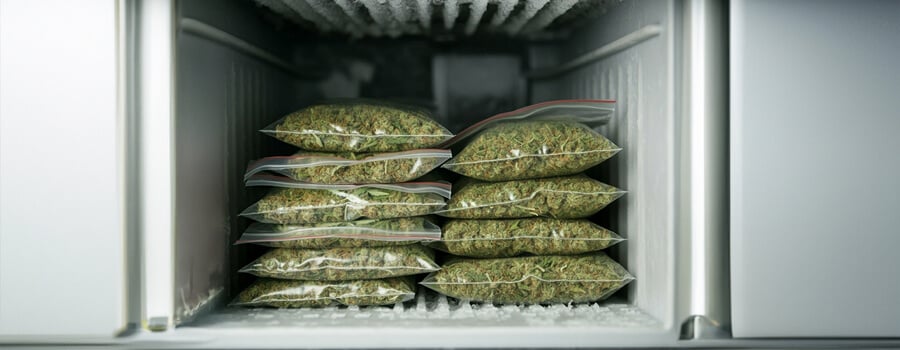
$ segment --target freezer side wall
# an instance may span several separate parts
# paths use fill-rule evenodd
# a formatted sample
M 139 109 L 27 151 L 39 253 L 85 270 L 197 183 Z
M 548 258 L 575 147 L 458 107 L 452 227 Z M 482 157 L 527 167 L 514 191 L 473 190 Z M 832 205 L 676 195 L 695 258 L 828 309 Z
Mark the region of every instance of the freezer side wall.
M 293 150 L 257 131 L 289 112 L 311 102 L 313 94 L 308 92 L 307 85 L 290 73 L 236 51 L 230 47 L 183 30 L 177 32 L 177 94 L 175 130 L 175 190 L 174 297 L 174 318 L 176 324 L 188 321 L 206 306 L 216 307 L 227 301 L 243 276 L 233 274 L 259 249 L 255 247 L 235 248 L 232 244 L 247 224 L 238 214 L 264 193 L 263 189 L 245 189 L 242 180 L 248 162 L 264 156 Z M 260 33 L 267 25 L 254 17 L 253 6 L 247 3 L 245 8 L 228 1 L 219 7 L 218 2 L 180 2 L 179 19 L 197 19 L 210 23 L 273 53 L 289 55 L 292 45 L 282 38 L 282 49 L 274 49 L 277 33 Z
M 675 254 L 674 168 L 675 130 L 673 75 L 674 2 L 629 1 L 612 8 L 610 12 L 577 31 L 564 45 L 538 48 L 534 50 L 532 61 L 552 65 L 553 60 L 560 64 L 649 26 L 659 26 L 661 34 L 568 72 L 546 79 L 532 80 L 530 102 L 567 98 L 609 98 L 617 100 L 617 110 L 611 122 L 598 130 L 622 148 L 622 152 L 600 166 L 595 175 L 600 180 L 628 191 L 626 195 L 601 213 L 598 220 L 628 239 L 615 249 L 618 257 L 637 278 L 628 289 L 629 300 L 665 322 L 672 322 L 675 302 L 675 278 L 678 258 Z

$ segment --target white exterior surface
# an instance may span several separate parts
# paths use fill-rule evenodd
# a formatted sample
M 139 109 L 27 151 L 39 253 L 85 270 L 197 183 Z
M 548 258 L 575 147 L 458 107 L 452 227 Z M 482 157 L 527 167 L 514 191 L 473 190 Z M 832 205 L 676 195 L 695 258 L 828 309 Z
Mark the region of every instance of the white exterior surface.
M 174 72 L 172 22 L 174 11 L 171 1 L 159 1 L 150 0 L 138 2 L 138 9 L 140 16 L 137 39 L 139 68 L 138 92 L 139 137 L 139 164 L 140 200 L 137 204 L 140 209 L 140 231 L 142 242 L 144 262 L 142 266 L 145 307 L 143 311 L 148 324 L 152 327 L 166 328 L 172 324 L 171 312 L 174 301 L 172 276 L 173 264 L 171 255 L 166 252 L 173 248 L 174 209 L 172 204 L 174 193 L 173 146 L 174 142 L 172 137 L 174 105 Z
M 733 333 L 735 337 L 900 337 L 900 275 L 897 270 L 900 265 L 900 217 L 896 210 L 900 209 L 900 158 L 896 153 L 900 146 L 900 108 L 897 103 L 900 76 L 900 1 L 734 1 L 731 10 L 731 61 L 732 79 L 731 102 L 731 201 Z
M 89 2 L 4 0 L 0 5 L 0 341 L 38 340 L 42 342 L 63 341 L 67 339 L 111 339 L 125 324 L 123 193 L 120 129 L 122 125 L 117 112 L 117 72 L 116 3 L 112 1 L 93 1 Z

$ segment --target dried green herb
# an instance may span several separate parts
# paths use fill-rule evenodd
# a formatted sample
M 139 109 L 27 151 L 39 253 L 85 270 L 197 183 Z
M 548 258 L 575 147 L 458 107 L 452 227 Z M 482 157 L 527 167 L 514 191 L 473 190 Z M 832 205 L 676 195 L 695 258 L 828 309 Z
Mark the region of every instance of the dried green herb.
M 421 274 L 435 271 L 440 268 L 434 261 L 434 252 L 422 245 L 408 245 L 370 248 L 335 248 L 326 250 L 277 248 L 266 253 L 240 270 L 240 272 L 249 273 L 262 277 L 285 279 L 328 281 L 375 279 Z
M 467 219 L 520 218 L 540 216 L 567 219 L 587 217 L 597 212 L 624 194 L 621 190 L 583 175 L 564 177 L 508 181 L 504 182 L 471 182 L 464 185 L 452 195 L 446 209 L 438 214 L 446 217 Z
M 410 300 L 416 297 L 412 278 L 404 277 L 387 279 L 373 280 L 340 281 L 332 282 L 282 280 L 270 279 L 260 279 L 241 292 L 232 304 L 236 306 L 259 307 L 294 308 L 311 307 L 324 307 L 338 305 L 390 305 Z
M 428 215 L 445 207 L 445 198 L 433 193 L 414 193 L 370 187 L 362 187 L 349 190 L 292 188 L 275 189 L 258 202 L 240 214 L 260 222 L 280 224 L 298 224 L 351 221 L 360 218 L 382 219 Z
M 503 123 L 493 126 L 477 135 L 463 150 L 443 167 L 460 174 L 477 179 L 488 181 L 501 181 L 569 175 L 579 173 L 599 164 L 617 153 L 621 149 L 600 134 L 581 123 L 566 121 L 523 121 Z
M 348 102 L 313 105 L 288 115 L 264 132 L 273 136 L 280 140 L 307 150 L 330 152 L 390 152 L 432 147 L 453 136 L 448 130 L 430 118 L 429 113 L 416 108 L 372 101 L 361 100 Z
M 528 253 L 538 255 L 573 255 L 602 250 L 623 240 L 613 232 L 585 219 L 569 220 L 546 218 L 527 218 L 522 219 L 454 220 L 448 221 L 443 227 L 443 237 L 441 241 L 429 245 L 458 256 L 489 258 L 511 257 Z
M 361 160 L 361 162 L 345 162 L 345 164 L 324 164 L 305 167 L 289 167 L 277 172 L 297 180 L 313 183 L 332 184 L 396 183 L 410 181 L 423 176 L 446 161 L 448 156 L 438 153 L 430 154 L 419 151 L 406 155 L 395 153 L 390 155 L 365 153 L 358 154 L 350 153 L 331 154 L 327 153 L 303 152 L 297 153 L 297 155 L 320 157 L 334 157 L 349 160 Z
M 590 255 L 568 256 L 537 256 L 491 259 L 459 259 L 445 264 L 441 270 L 428 276 L 421 284 L 436 291 L 451 297 L 466 300 L 499 303 L 512 303 L 523 304 L 585 302 L 604 299 L 634 279 L 623 267 L 603 253 L 595 253 Z
M 255 223 L 251 224 L 237 243 L 253 243 L 266 246 L 288 248 L 323 249 L 345 247 L 349 248 L 358 247 L 374 247 L 404 245 L 439 240 L 441 233 L 440 228 L 424 218 L 420 217 L 380 220 L 360 220 L 348 222 L 312 224 L 300 225 L 279 225 Z
M 398 246 L 416 244 L 421 242 L 413 240 L 399 241 L 373 240 L 370 239 L 350 238 L 339 237 L 335 238 L 329 237 L 327 238 L 304 239 L 288 241 L 277 241 L 262 243 L 266 246 L 281 248 L 314 249 L 349 248 L 358 248 L 365 247 L 369 248 L 391 246 Z

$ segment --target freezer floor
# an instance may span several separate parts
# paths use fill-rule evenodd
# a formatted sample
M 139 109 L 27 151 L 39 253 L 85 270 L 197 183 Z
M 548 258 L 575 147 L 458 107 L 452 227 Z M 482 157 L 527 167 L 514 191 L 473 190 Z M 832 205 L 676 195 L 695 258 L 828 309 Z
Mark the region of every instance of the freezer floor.
M 391 327 L 439 326 L 444 327 L 462 326 L 469 327 L 549 326 L 635 327 L 655 327 L 660 322 L 639 308 L 625 303 L 601 303 L 565 305 L 561 304 L 544 306 L 538 305 L 519 306 L 513 305 L 496 306 L 489 304 L 476 304 L 460 302 L 444 297 L 420 293 L 417 300 L 389 307 L 336 307 L 317 309 L 277 309 L 227 308 L 199 318 L 188 326 L 193 327 L 218 327 L 232 328 L 253 326 L 258 327 L 369 327 L 380 325 Z

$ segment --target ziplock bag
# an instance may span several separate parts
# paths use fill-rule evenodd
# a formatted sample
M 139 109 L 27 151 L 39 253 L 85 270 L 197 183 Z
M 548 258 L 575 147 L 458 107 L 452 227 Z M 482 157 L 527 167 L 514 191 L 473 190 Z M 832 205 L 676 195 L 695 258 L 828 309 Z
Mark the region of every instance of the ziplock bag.
M 375 279 L 413 275 L 436 271 L 441 268 L 434 261 L 434 252 L 421 245 L 407 245 L 369 248 L 335 248 L 322 250 L 277 248 L 266 253 L 240 270 L 239 272 L 252 274 L 261 277 L 284 279 L 328 281 Z
M 482 120 L 474 124 L 447 140 L 439 144 L 438 148 L 450 148 L 461 141 L 478 133 L 488 127 L 497 123 L 524 120 L 562 120 L 583 123 L 591 127 L 595 127 L 607 123 L 615 110 L 615 100 L 599 100 L 577 99 L 575 100 L 559 100 L 547 101 L 531 105 L 515 110 L 498 114 Z
M 454 192 L 445 210 L 438 212 L 439 215 L 452 218 L 471 219 L 494 219 L 540 217 L 547 217 L 565 219 L 573 219 L 589 217 L 623 195 L 624 191 L 590 178 L 582 174 L 573 176 L 498 182 L 486 182 L 472 181 L 462 186 L 459 190 Z
M 400 277 L 387 279 L 372 280 L 336 281 L 335 282 L 264 279 L 259 279 L 239 294 L 231 304 L 233 306 L 256 307 L 295 308 L 308 307 L 324 307 L 340 305 L 390 305 L 411 300 L 415 297 L 414 283 L 411 277 Z
M 599 164 L 622 150 L 609 140 L 587 126 L 578 122 L 557 120 L 530 120 L 496 124 L 478 134 L 450 161 L 442 167 L 466 176 L 485 181 L 501 181 L 569 175 L 579 173 Z
M 411 151 L 371 154 L 362 154 L 346 153 L 336 154 L 301 151 L 292 156 L 280 156 L 263 158 L 250 165 L 245 175 L 245 180 L 258 173 L 265 171 L 271 171 L 299 181 L 323 184 L 354 184 L 377 183 L 394 183 L 410 181 L 421 177 L 451 158 L 451 150 L 429 149 L 421 149 Z
M 511 257 L 525 254 L 544 255 L 576 255 L 605 249 L 624 240 L 613 232 L 585 219 L 569 220 L 546 218 L 527 218 L 523 219 L 459 220 L 451 220 L 443 225 L 443 236 L 440 241 L 429 243 L 428 246 L 459 256 L 484 258 Z
M 389 184 L 351 185 L 328 185 L 301 183 L 281 177 L 258 175 L 247 181 L 247 186 L 270 186 L 285 187 L 274 189 L 262 199 L 245 210 L 240 215 L 262 223 L 285 224 L 301 224 L 350 221 L 361 218 L 382 219 L 419 216 L 431 214 L 445 207 L 446 201 L 450 194 L 450 184 L 445 182 L 432 182 Z
M 354 248 L 359 247 L 373 247 L 412 244 L 422 242 L 429 242 L 439 240 L 441 236 L 441 229 L 426 219 L 421 217 L 380 220 L 360 220 L 348 222 L 328 223 L 297 225 L 280 225 L 256 223 L 252 223 L 243 234 L 236 244 L 252 243 L 272 247 L 293 248 L 324 249 L 340 247 Z
M 260 131 L 282 141 L 310 151 L 339 152 L 392 152 L 433 147 L 453 136 L 447 129 L 432 119 L 430 113 L 420 108 L 381 101 L 362 99 L 336 101 L 310 106 L 288 115 Z
M 464 300 L 496 303 L 525 304 L 587 302 L 605 299 L 634 279 L 632 275 L 616 262 L 601 252 L 589 255 L 571 256 L 537 256 L 491 259 L 458 259 L 445 264 L 440 271 L 430 274 L 420 284 L 448 296 Z

